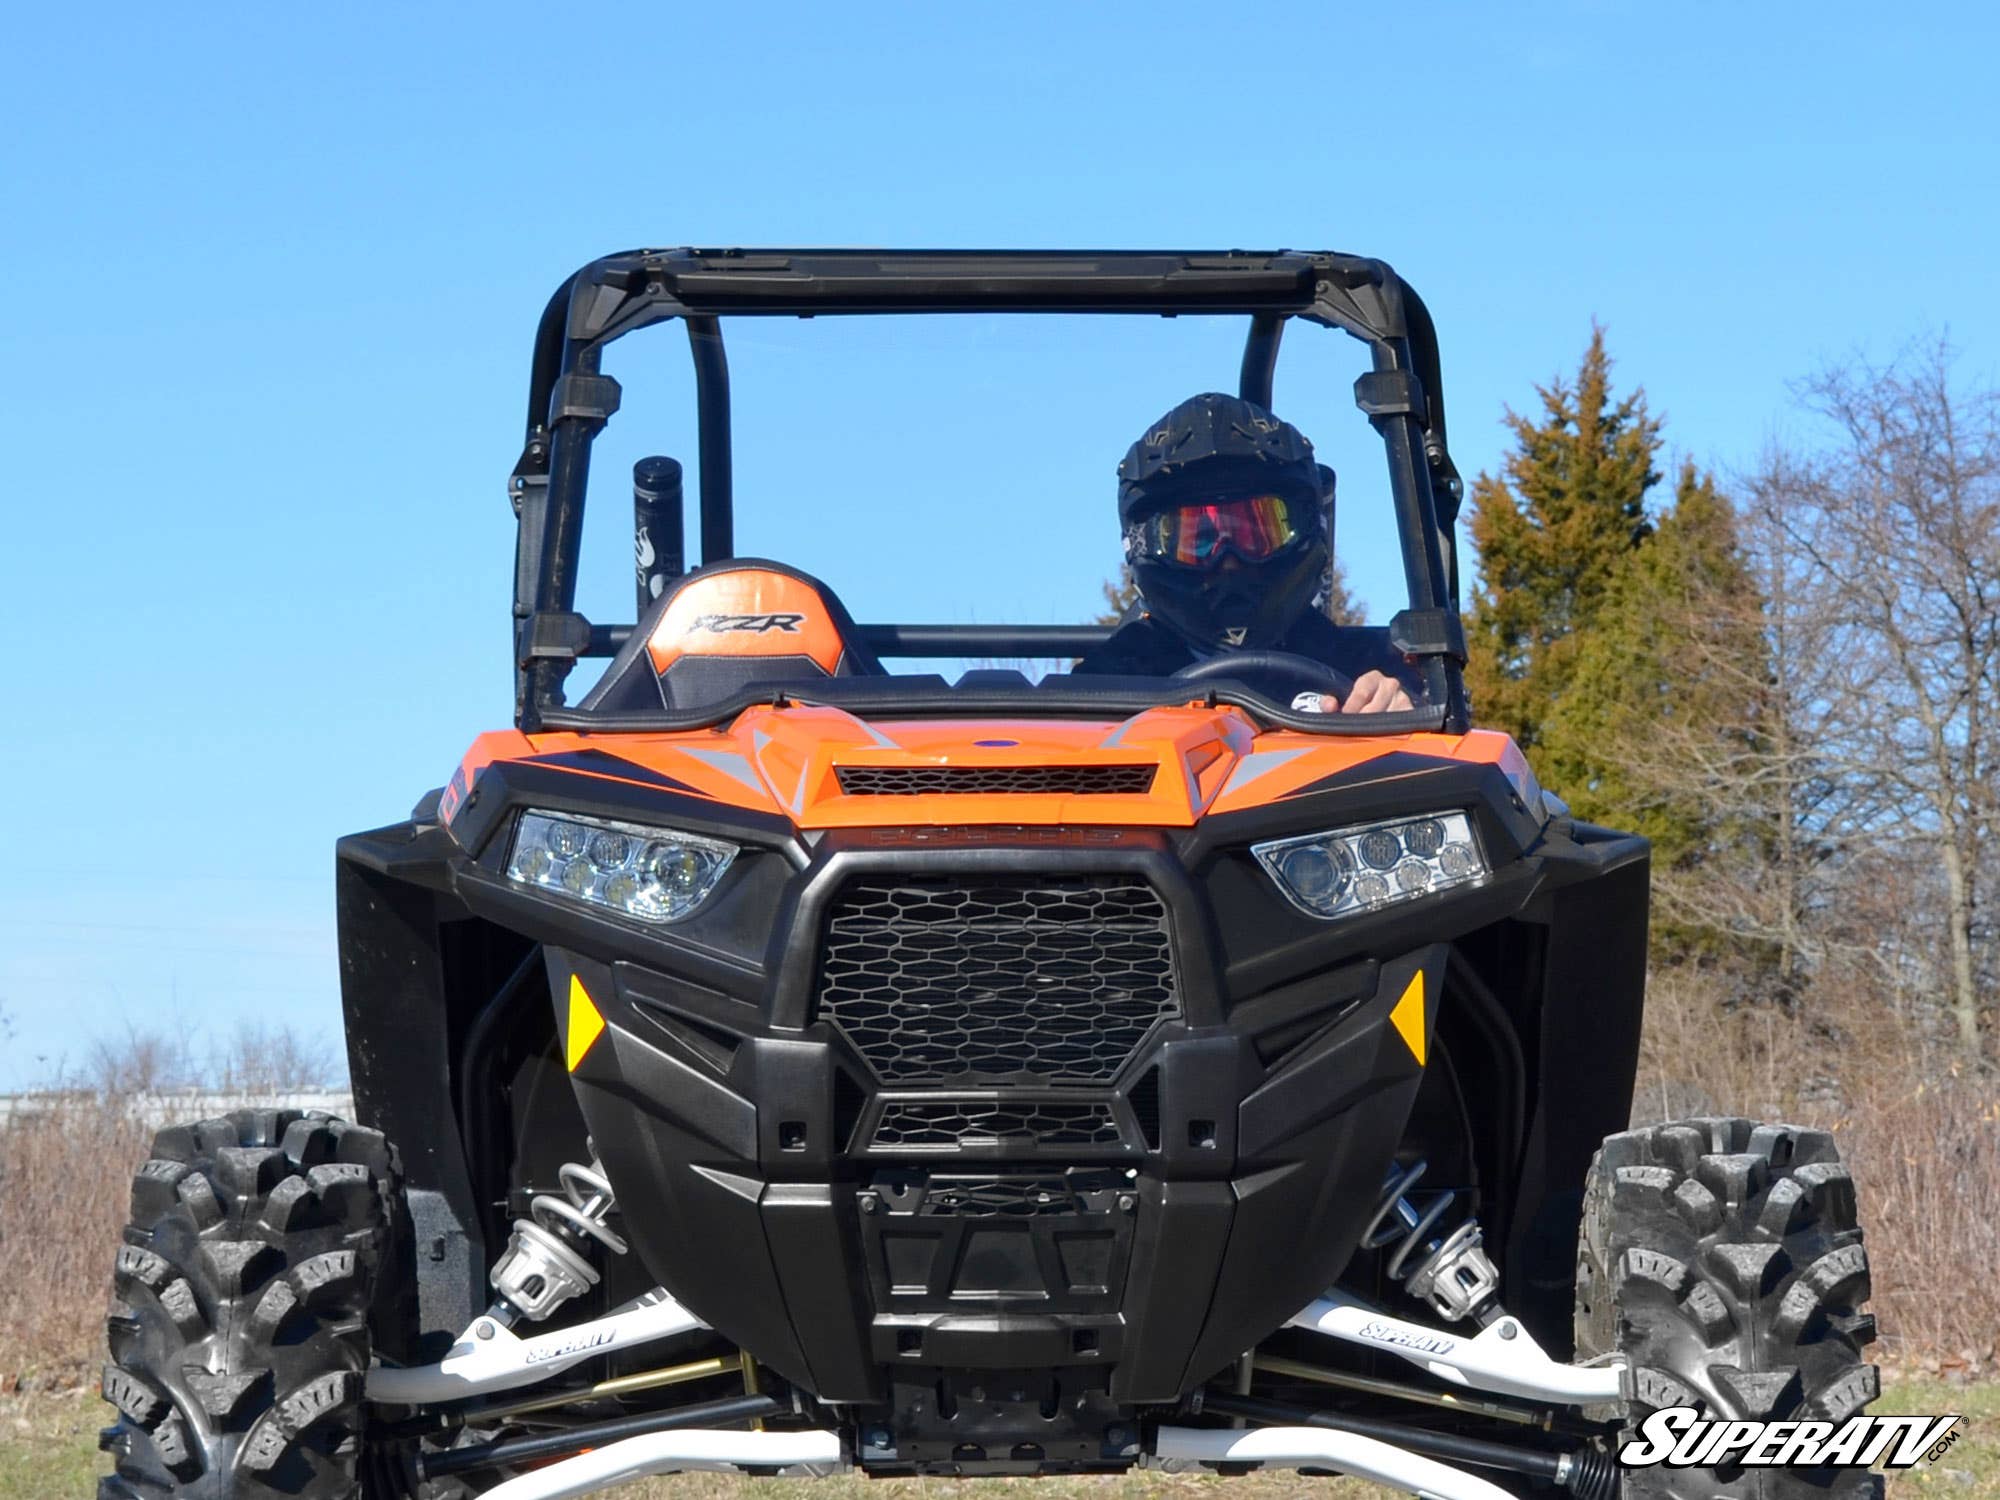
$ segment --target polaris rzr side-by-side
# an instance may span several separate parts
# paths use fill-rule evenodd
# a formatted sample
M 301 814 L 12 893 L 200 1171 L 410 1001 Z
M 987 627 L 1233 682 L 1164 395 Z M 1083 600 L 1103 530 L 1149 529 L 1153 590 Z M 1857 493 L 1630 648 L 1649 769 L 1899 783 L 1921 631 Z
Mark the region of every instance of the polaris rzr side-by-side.
M 535 335 L 526 443 L 514 471 L 516 727 L 482 735 L 408 819 L 339 842 L 336 902 L 356 1122 L 254 1111 L 163 1131 L 135 1183 L 110 1326 L 107 1500 L 572 1496 L 671 1471 L 961 1476 L 1280 1466 L 1354 1474 L 1418 1495 L 1856 1496 L 1880 1493 L 1866 1469 L 1741 1463 L 1741 1448 L 1682 1467 L 1620 1468 L 1618 1448 L 1652 1412 L 1840 1423 L 1875 1397 L 1867 1275 L 1851 1184 L 1824 1132 L 1720 1117 L 1628 1131 L 1646 961 L 1648 845 L 1571 818 L 1508 738 L 1468 722 L 1453 536 L 1461 486 L 1447 450 L 1436 336 L 1421 300 L 1381 261 L 1334 254 L 673 250 L 598 259 L 559 287 Z M 726 319 L 1020 312 L 1234 317 L 1247 322 L 1238 395 L 1267 410 L 1282 332 L 1294 321 L 1345 331 L 1372 356 L 1354 398 L 1383 443 L 1408 603 L 1382 626 L 1329 625 L 1332 655 L 1220 648 L 1167 675 L 1114 671 L 889 673 L 882 660 L 1087 657 L 1107 628 L 857 624 L 828 587 L 789 565 L 734 556 Z M 575 609 L 591 445 L 621 400 L 601 356 L 615 338 L 677 319 L 697 376 L 699 567 L 683 569 L 681 467 L 664 457 L 637 465 L 638 619 L 605 626 Z M 1387 712 L 1318 712 L 1372 662 L 1402 685 Z M 584 657 L 609 663 L 572 705 L 564 681 Z

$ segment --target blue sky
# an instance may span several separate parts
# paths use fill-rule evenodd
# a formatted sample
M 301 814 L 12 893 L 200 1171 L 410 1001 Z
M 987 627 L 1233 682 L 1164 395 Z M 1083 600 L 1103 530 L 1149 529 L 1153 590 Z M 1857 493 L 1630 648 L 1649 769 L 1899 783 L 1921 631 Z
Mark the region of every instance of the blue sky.
M 130 1026 L 214 1037 L 255 1016 L 331 1037 L 337 1025 L 330 854 L 338 833 L 396 820 L 509 705 L 506 612 L 513 537 L 501 485 L 518 447 L 530 332 L 552 285 L 591 255 L 645 243 L 1306 247 L 1382 255 L 1419 287 L 1440 323 L 1455 452 L 1468 477 L 1500 459 L 1500 410 L 1576 360 L 1594 317 L 1606 323 L 1622 380 L 1644 384 L 1675 448 L 1727 470 L 1786 424 L 1787 384 L 1824 359 L 1948 326 L 1974 375 L 1990 376 L 2000 345 L 2000 149 L 1989 78 L 2000 30 L 1989 7 L 1937 5 L 1897 17 L 1863 5 L 1364 7 L 920 7 L 631 9 L 564 16 L 546 8 L 344 7 L 13 14 L 0 127 L 0 399 L 10 433 L 0 564 L 15 683 L 0 714 L 11 852 L 0 864 L 0 1004 L 14 1020 L 0 1088 L 22 1086 Z M 792 559 L 834 584 L 860 618 L 1065 620 L 1086 614 L 1115 558 L 1111 468 L 1139 426 L 1183 394 L 1232 381 L 1238 330 L 1194 323 L 867 324 L 824 320 L 734 330 L 740 547 Z M 604 618 L 628 609 L 623 471 L 642 452 L 691 453 L 685 345 L 664 335 L 619 346 L 626 409 L 601 446 L 582 605 Z M 1362 596 L 1392 603 L 1378 456 L 1345 395 L 1354 346 L 1294 334 L 1276 396 L 1343 473 L 1342 552 Z

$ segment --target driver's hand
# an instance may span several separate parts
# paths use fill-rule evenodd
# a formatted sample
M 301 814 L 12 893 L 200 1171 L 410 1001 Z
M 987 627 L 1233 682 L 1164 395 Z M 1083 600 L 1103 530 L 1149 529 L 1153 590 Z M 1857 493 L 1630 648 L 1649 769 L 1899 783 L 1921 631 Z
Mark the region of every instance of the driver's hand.
M 1351 692 L 1338 711 L 1349 714 L 1361 714 L 1408 710 L 1414 705 L 1402 685 L 1382 672 L 1371 670 L 1358 677 Z

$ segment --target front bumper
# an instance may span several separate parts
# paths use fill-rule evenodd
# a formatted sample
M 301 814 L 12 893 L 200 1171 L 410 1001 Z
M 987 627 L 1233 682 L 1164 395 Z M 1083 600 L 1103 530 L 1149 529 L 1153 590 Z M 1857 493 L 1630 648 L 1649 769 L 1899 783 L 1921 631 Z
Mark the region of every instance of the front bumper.
M 880 1401 L 896 1368 L 979 1370 L 1098 1367 L 1118 1403 L 1172 1400 L 1224 1365 L 1332 1282 L 1346 1264 L 1422 1077 L 1419 1054 L 1389 1015 L 1415 988 L 1427 1026 L 1443 979 L 1444 947 L 1428 944 L 1384 961 L 1358 956 L 1306 975 L 1255 1005 L 1230 1005 L 1211 903 L 1160 835 L 1127 834 L 1112 844 L 899 848 L 829 835 L 790 886 L 764 1005 L 738 1007 L 658 968 L 546 947 L 553 995 L 580 984 L 607 1022 L 571 1078 L 636 1250 L 660 1281 L 715 1328 L 826 1401 Z M 958 889 L 1003 879 L 1142 883 L 1164 902 L 1176 984 L 1172 1008 L 1115 1057 L 1096 1055 L 1061 1086 L 1035 1074 L 988 1087 L 917 1068 L 913 1085 L 853 1023 L 819 1003 L 825 935 L 840 895 L 889 872 Z

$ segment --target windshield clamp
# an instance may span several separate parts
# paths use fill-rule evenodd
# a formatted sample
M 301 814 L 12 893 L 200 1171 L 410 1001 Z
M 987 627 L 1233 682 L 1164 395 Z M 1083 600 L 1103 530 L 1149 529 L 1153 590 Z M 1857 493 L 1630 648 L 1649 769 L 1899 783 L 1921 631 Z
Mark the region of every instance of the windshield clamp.
M 538 660 L 575 661 L 590 647 L 591 627 L 586 617 L 578 613 L 542 611 L 529 616 L 521 631 L 519 643 L 520 666 L 525 667 Z
M 619 408 L 622 389 L 613 377 L 572 372 L 559 377 L 551 396 L 550 425 L 566 420 L 580 419 L 593 427 L 602 427 Z
M 1393 650 L 1406 657 L 1445 657 L 1463 666 L 1468 657 L 1462 621 L 1456 610 L 1443 608 L 1406 609 L 1394 615 L 1389 626 L 1389 639 Z
M 1428 425 L 1427 405 L 1423 387 L 1412 372 L 1396 370 L 1379 370 L 1363 374 L 1355 381 L 1355 405 L 1370 419 L 1400 416 L 1412 417 L 1421 425 Z

